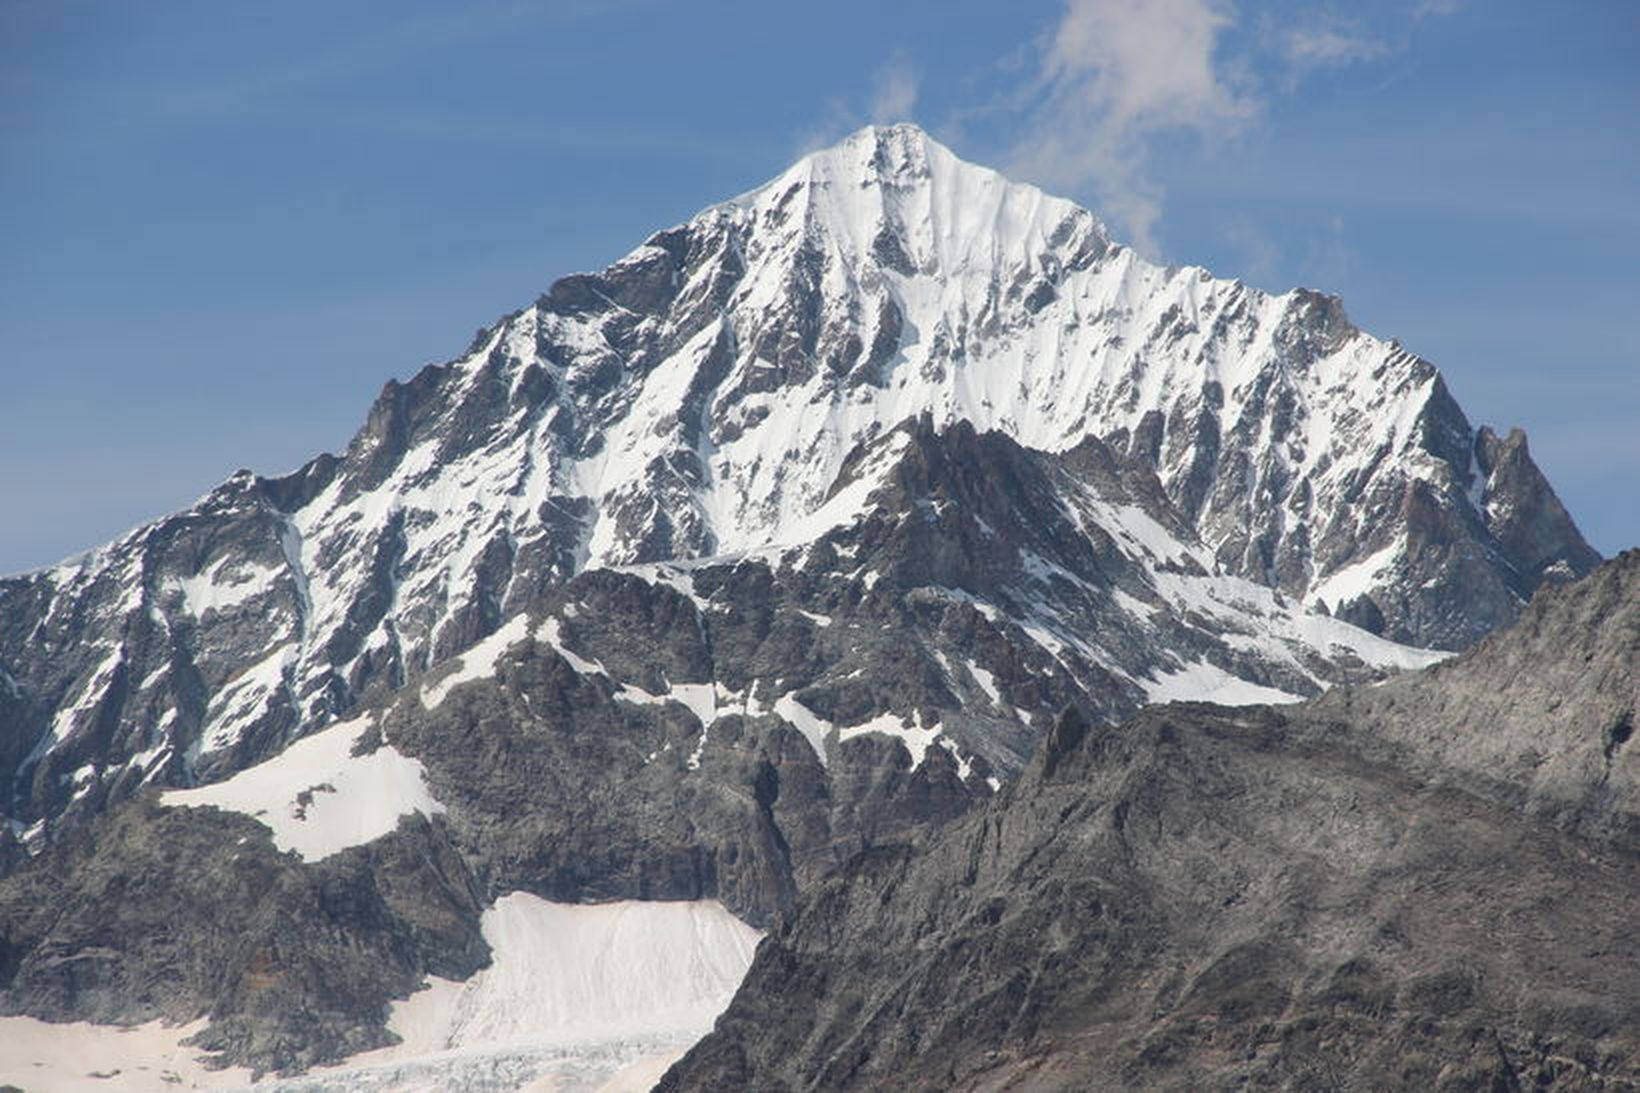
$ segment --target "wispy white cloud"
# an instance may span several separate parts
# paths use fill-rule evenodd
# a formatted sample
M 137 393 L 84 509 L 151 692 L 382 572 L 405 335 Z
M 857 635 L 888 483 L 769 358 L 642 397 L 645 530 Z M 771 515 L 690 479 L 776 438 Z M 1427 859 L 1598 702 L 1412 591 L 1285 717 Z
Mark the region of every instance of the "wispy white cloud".
M 1454 15 L 1461 5 L 1461 0 L 1418 0 L 1413 9 L 1414 19 L 1421 20 L 1429 17 Z
M 1388 47 L 1356 24 L 1338 17 L 1324 16 L 1303 25 L 1290 26 L 1276 33 L 1276 45 L 1279 53 L 1296 76 L 1302 76 L 1318 69 L 1348 65 L 1377 59 L 1389 53 Z
M 868 116 L 874 123 L 889 123 L 906 120 L 912 116 L 919 94 L 920 72 L 903 54 L 897 54 L 877 70 Z
M 1141 250 L 1155 255 L 1166 192 L 1154 169 L 1153 150 L 1162 142 L 1184 136 L 1211 144 L 1238 139 L 1278 101 L 1323 71 L 1382 62 L 1407 48 L 1411 26 L 1429 16 L 1453 14 L 1462 0 L 1412 0 L 1395 13 L 1368 16 L 1329 6 L 1278 4 L 1244 17 L 1230 0 L 1066 0 L 1059 20 L 1037 41 L 1031 73 L 989 109 L 1024 118 L 1007 158 L 1010 170 L 1048 187 L 1091 199 L 1119 233 Z
M 920 88 L 920 70 L 904 53 L 896 52 L 875 71 L 868 92 L 860 98 L 834 97 L 825 101 L 817 118 L 798 132 L 795 142 L 800 155 L 829 146 L 866 123 L 885 123 L 912 120 Z
M 1162 193 L 1147 172 L 1150 140 L 1165 132 L 1186 131 L 1212 139 L 1238 131 L 1260 108 L 1255 96 L 1238 84 L 1216 55 L 1222 33 L 1233 23 L 1231 11 L 1217 0 L 1068 0 L 1064 15 L 1047 41 L 1035 87 L 1038 106 L 1012 154 L 1013 168 L 1050 186 L 1095 191 L 1102 209 L 1142 250 L 1155 250 L 1154 230 L 1161 215 Z

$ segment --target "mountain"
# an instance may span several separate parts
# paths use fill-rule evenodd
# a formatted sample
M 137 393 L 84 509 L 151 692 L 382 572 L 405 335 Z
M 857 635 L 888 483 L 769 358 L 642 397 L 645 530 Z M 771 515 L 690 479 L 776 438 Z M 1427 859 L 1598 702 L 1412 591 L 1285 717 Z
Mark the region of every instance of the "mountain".
M 1640 951 L 1630 927 L 1640 882 L 1640 763 L 1631 740 L 1640 688 L 1640 551 L 1631 551 L 1575 585 L 1541 592 L 1518 623 L 1443 665 L 1373 687 L 1343 687 L 1302 706 L 1240 710 L 1193 704 L 1153 707 L 1121 727 L 1091 726 L 1068 712 L 1024 775 L 988 806 L 935 833 L 925 846 L 876 849 L 810 891 L 758 951 L 747 980 L 715 1030 L 666 1076 L 659 1088 L 855 1089 L 1148 1088 L 1420 1089 L 1627 1088 L 1640 1081 Z
M 1054 658 L 1066 647 L 1100 671 L 1068 668 L 1094 710 L 1117 716 L 1173 678 L 1236 679 L 1301 695 L 1334 678 L 1336 628 L 1312 634 L 1321 611 L 1403 644 L 1458 649 L 1509 619 L 1541 581 L 1586 573 L 1596 560 L 1528 456 L 1524 436 L 1472 429 L 1428 362 L 1351 327 L 1338 300 L 1301 289 L 1277 297 L 1191 268 L 1158 268 L 1113 241 L 1089 212 L 956 158 L 914 127 L 867 128 L 753 191 L 659 234 L 601 273 L 563 278 L 536 302 L 484 331 L 462 358 L 387 385 L 349 448 L 280 479 L 240 473 L 193 506 L 64 565 L 0 581 L 0 772 L 10 786 L 10 833 L 33 847 L 63 815 L 89 815 L 147 785 L 189 785 L 223 778 L 423 674 L 577 574 L 601 568 L 792 556 L 829 529 L 867 518 L 909 426 L 939 436 L 958 424 L 1011 441 L 1050 476 L 1080 476 L 1068 530 L 1091 544 L 1066 568 L 1038 552 L 1009 554 L 1004 580 L 1057 587 L 1014 622 L 1053 634 L 1036 645 Z M 1085 598 L 1108 583 L 1078 565 L 1113 549 L 1136 561 L 1138 578 L 1114 585 L 1129 597 L 1102 608 L 1124 631 L 1146 631 L 1157 608 L 1231 633 L 1212 650 L 1132 657 L 1101 647 L 1100 628 L 1053 614 L 1059 593 Z M 1407 662 L 1356 635 L 1344 661 Z M 953 584 L 984 607 L 1000 590 Z M 1267 613 L 1286 637 L 1264 648 Z M 1029 752 L 1025 739 L 988 759 Z
M 0 1011 L 61 1021 L 209 1023 L 195 1035 L 222 1062 L 288 1072 L 383 1049 L 392 1040 L 389 1007 L 424 979 L 468 981 L 506 956 L 486 939 L 485 910 L 520 894 L 561 906 L 624 900 L 715 902 L 754 926 L 771 926 L 800 894 L 870 847 L 911 843 L 989 798 L 1031 753 L 1037 723 L 1070 704 L 1113 718 L 1149 697 L 1122 674 L 1162 663 L 1158 648 L 1199 660 L 1150 684 L 1158 695 L 1194 688 L 1244 700 L 1283 694 L 1210 667 L 1215 656 L 1258 667 L 1249 647 L 1287 653 L 1266 667 L 1288 686 L 1315 688 L 1311 671 L 1375 674 L 1357 655 L 1415 662 L 1428 656 L 1277 603 L 1273 592 L 1161 560 L 1110 535 L 1090 536 L 1076 518 L 1100 510 L 1076 485 L 1099 481 L 1102 495 L 1143 510 L 1095 441 L 1065 466 L 962 424 L 940 433 L 918 420 L 862 456 L 850 479 L 873 485 L 870 516 L 830 530 L 795 554 L 587 570 L 545 595 L 490 636 L 376 702 L 228 778 L 193 788 L 143 793 L 73 826 L 0 882 Z M 1157 522 L 1148 545 L 1174 559 L 1190 556 Z M 1189 612 L 1173 608 L 1157 587 L 1188 597 Z M 1329 661 L 1315 652 L 1316 635 L 1337 641 Z M 626 1061 L 631 1053 L 601 1042 L 599 1052 Z M 533 1075 L 534 1055 L 505 1071 Z
M 483 332 L 460 359 L 388 384 L 348 449 L 279 479 L 240 473 L 193 506 L 58 567 L 0 581 L 0 771 L 10 788 L 0 874 L 0 1020 L 186 1026 L 151 1032 L 165 1060 L 187 1055 L 179 1039 L 252 1073 L 366 1064 L 448 1088 L 650 1067 L 706 1030 L 749 943 L 724 921 L 775 930 L 807 894 L 888 847 L 918 846 L 1009 792 L 1067 707 L 1093 726 L 1116 726 L 1156 701 L 1287 702 L 1433 665 L 1515 617 L 1534 588 L 1587 573 L 1597 562 L 1515 435 L 1472 430 L 1428 363 L 1350 327 L 1337 301 L 1301 290 L 1281 296 L 1138 260 L 1082 209 L 958 160 L 913 127 L 870 128 L 648 242 L 599 274 L 572 276 Z M 499 1013 L 571 953 L 520 945 L 518 921 L 562 921 L 630 901 L 688 940 L 695 980 L 671 1010 L 535 1043 Z M 643 947 L 611 949 L 613 967 L 644 970 L 666 962 Z M 1583 769 L 1546 764 L 1539 789 L 1552 802 Z M 609 918 L 584 923 L 587 937 L 629 937 Z

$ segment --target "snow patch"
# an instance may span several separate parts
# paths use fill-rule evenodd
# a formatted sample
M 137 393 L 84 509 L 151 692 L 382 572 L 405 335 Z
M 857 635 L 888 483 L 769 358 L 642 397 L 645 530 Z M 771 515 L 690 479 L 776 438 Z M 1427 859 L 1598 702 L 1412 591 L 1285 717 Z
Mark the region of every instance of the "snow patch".
M 73 735 L 78 726 L 81 714 L 90 710 L 103 698 L 126 659 L 125 646 L 121 644 L 111 650 L 89 677 L 72 703 L 61 707 L 53 717 L 49 731 L 34 747 L 25 761 L 26 766 L 38 761 L 57 744 Z
M 809 743 L 823 766 L 827 765 L 826 739 L 834 728 L 833 723 L 817 716 L 791 694 L 780 696 L 774 704 L 773 712 L 794 726 Z
M 205 1018 L 188 1025 L 168 1026 L 159 1021 L 135 1026 L 98 1025 L 85 1022 L 53 1023 L 22 1016 L 0 1017 L 0 1085 L 35 1090 L 105 1090 L 144 1093 L 155 1090 L 241 1087 L 249 1083 L 251 1072 L 245 1068 L 207 1069 L 198 1050 L 182 1043 L 206 1027 Z
M 279 850 L 296 852 L 306 861 L 318 861 L 353 846 L 360 846 L 393 831 L 402 816 L 416 811 L 430 817 L 445 810 L 427 790 L 423 765 L 385 744 L 367 755 L 353 756 L 354 743 L 376 723 L 375 713 L 335 725 L 291 745 L 275 757 L 217 784 L 162 793 L 161 804 L 172 807 L 215 807 L 249 815 L 268 827 Z
M 1153 679 L 1138 681 L 1145 687 L 1150 702 L 1197 701 L 1217 703 L 1223 705 L 1281 704 L 1302 701 L 1300 696 L 1244 680 L 1204 661 L 1185 665 L 1171 672 L 1159 672 Z
M 186 577 L 170 577 L 161 582 L 160 589 L 180 595 L 182 612 L 201 620 L 208 612 L 221 611 L 240 605 L 265 593 L 272 587 L 282 573 L 281 568 L 231 564 L 233 559 L 225 558 L 201 573 Z
M 921 765 L 927 750 L 941 734 L 938 724 L 924 725 L 921 711 L 914 711 L 913 716 L 910 720 L 888 713 L 882 714 L 858 725 L 839 728 L 839 741 L 870 733 L 877 733 L 898 738 L 905 744 L 911 755 L 913 769 Z
M 987 695 L 992 706 L 1000 710 L 1005 708 L 1001 693 L 996 683 L 993 673 L 971 660 L 966 663 L 969 673 Z
M 207 708 L 201 741 L 196 745 L 200 753 L 211 753 L 229 748 L 238 742 L 245 730 L 265 715 L 279 693 L 288 687 L 288 676 L 300 655 L 298 647 L 294 643 L 278 646 L 266 657 L 235 677 L 216 692 Z
M 1408 670 L 1425 668 L 1449 657 L 1450 653 L 1422 649 L 1393 642 L 1338 619 L 1303 608 L 1269 588 L 1241 578 L 1226 576 L 1194 576 L 1163 572 L 1152 575 L 1157 590 L 1165 600 L 1184 612 L 1200 614 L 1231 631 L 1225 643 L 1286 664 L 1323 684 L 1303 666 L 1301 655 L 1313 652 L 1335 658 L 1340 651 L 1352 654 L 1368 665 L 1381 669 Z
M 959 780 L 966 783 L 972 771 L 971 758 L 964 754 L 954 741 L 943 735 L 936 738 L 936 743 L 950 754 L 957 764 Z
M 534 632 L 527 616 L 520 614 L 460 655 L 451 671 L 432 682 L 423 685 L 420 695 L 423 705 L 429 710 L 436 709 L 455 686 L 472 680 L 493 678 L 500 659 L 509 649 L 532 637 Z
M 393 1006 L 388 1025 L 403 1041 L 269 1089 L 311 1090 L 480 1088 L 476 1078 L 509 1080 L 481 1088 L 649 1088 L 631 1082 L 659 1076 L 656 1071 L 708 1031 L 743 979 L 761 935 L 713 901 L 681 902 L 622 901 L 598 905 L 561 904 L 517 891 L 502 898 L 482 916 L 481 928 L 493 956 L 491 965 L 463 983 L 430 977 L 429 986 Z
M 1404 553 L 1403 545 L 1398 541 L 1379 550 L 1366 558 L 1343 567 L 1312 586 L 1305 600 L 1312 605 L 1324 602 L 1333 610 L 1371 591 L 1380 584 Z
M 708 733 L 718 714 L 718 691 L 716 683 L 699 684 L 669 684 L 668 689 L 660 694 L 653 694 L 631 685 L 625 685 L 614 697 L 635 704 L 658 705 L 674 701 L 686 706 L 701 724 L 701 731 L 691 755 L 686 759 L 686 767 L 691 770 L 699 769 Z M 656 757 L 651 753 L 650 760 Z
M 568 649 L 563 640 L 560 621 L 556 618 L 548 618 L 540 628 L 538 632 L 575 671 L 583 675 L 610 675 L 601 662 L 583 657 Z

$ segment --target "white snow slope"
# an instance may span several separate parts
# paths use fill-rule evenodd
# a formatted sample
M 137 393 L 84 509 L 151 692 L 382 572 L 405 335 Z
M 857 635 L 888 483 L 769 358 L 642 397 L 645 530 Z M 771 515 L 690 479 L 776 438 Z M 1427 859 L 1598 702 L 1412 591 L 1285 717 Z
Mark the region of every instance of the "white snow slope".
M 157 1021 L 134 1027 L 98 1025 L 85 1022 L 51 1023 L 23 1016 L 0 1017 L 0 1086 L 12 1086 L 35 1093 L 77 1093 L 94 1090 L 116 1093 L 153 1093 L 157 1090 L 171 1090 L 238 1087 L 249 1081 L 251 1071 L 241 1068 L 214 1070 L 205 1067 L 197 1050 L 183 1045 L 182 1041 L 203 1030 L 208 1022 L 204 1017 L 190 1025 L 171 1027 Z
M 214 807 L 248 814 L 269 828 L 278 849 L 296 851 L 305 861 L 317 861 L 353 846 L 362 845 L 393 831 L 401 816 L 417 811 L 430 817 L 445 810 L 428 791 L 421 762 L 403 756 L 386 744 L 363 756 L 351 754 L 357 741 L 376 721 L 373 713 L 338 724 L 292 744 L 273 758 L 217 784 L 162 793 L 161 802 L 170 807 Z
M 482 929 L 495 957 L 493 964 L 464 983 L 433 979 L 427 988 L 395 1006 L 388 1026 L 404 1041 L 295 1080 L 263 1083 L 256 1088 L 292 1093 L 357 1090 L 643 1089 L 676 1057 L 708 1031 L 744 978 L 760 935 L 714 902 L 623 902 L 598 905 L 560 904 L 513 892 L 483 914 Z
M 158 1022 L 133 1028 L 44 1022 L 24 1017 L 0 1017 L 0 1082 L 35 1091 L 249 1088 L 284 1093 L 357 1090 L 474 1092 L 523 1089 L 634 1091 L 647 1089 L 672 1060 L 708 1031 L 743 979 L 761 934 L 732 916 L 718 902 L 622 902 L 600 905 L 565 905 L 513 892 L 483 914 L 482 931 L 493 952 L 493 964 L 464 983 L 433 979 L 417 994 L 394 1005 L 388 1026 L 403 1042 L 296 1079 L 263 1081 L 248 1087 L 248 1070 L 208 1070 L 182 1041 L 202 1029 L 204 1021 L 171 1029 Z

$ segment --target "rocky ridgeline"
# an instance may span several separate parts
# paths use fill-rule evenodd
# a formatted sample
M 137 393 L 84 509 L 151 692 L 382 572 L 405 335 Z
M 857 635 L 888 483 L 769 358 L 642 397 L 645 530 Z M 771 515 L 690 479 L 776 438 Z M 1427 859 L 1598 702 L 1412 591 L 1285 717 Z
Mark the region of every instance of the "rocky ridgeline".
M 660 1089 L 999 1089 L 1003 1088 L 1622 1089 L 1640 1082 L 1640 949 L 1630 928 L 1640 883 L 1640 763 L 1630 739 L 1640 690 L 1640 551 L 1631 551 L 1574 586 L 1543 592 L 1519 623 L 1441 667 L 1369 688 L 1342 688 L 1303 706 L 1234 710 L 1204 705 L 1154 707 L 1116 729 L 1063 717 L 1026 773 L 995 800 L 917 846 L 885 847 L 853 859 L 842 874 L 812 888 L 760 949 L 746 983 L 717 1027 L 663 1081 Z

